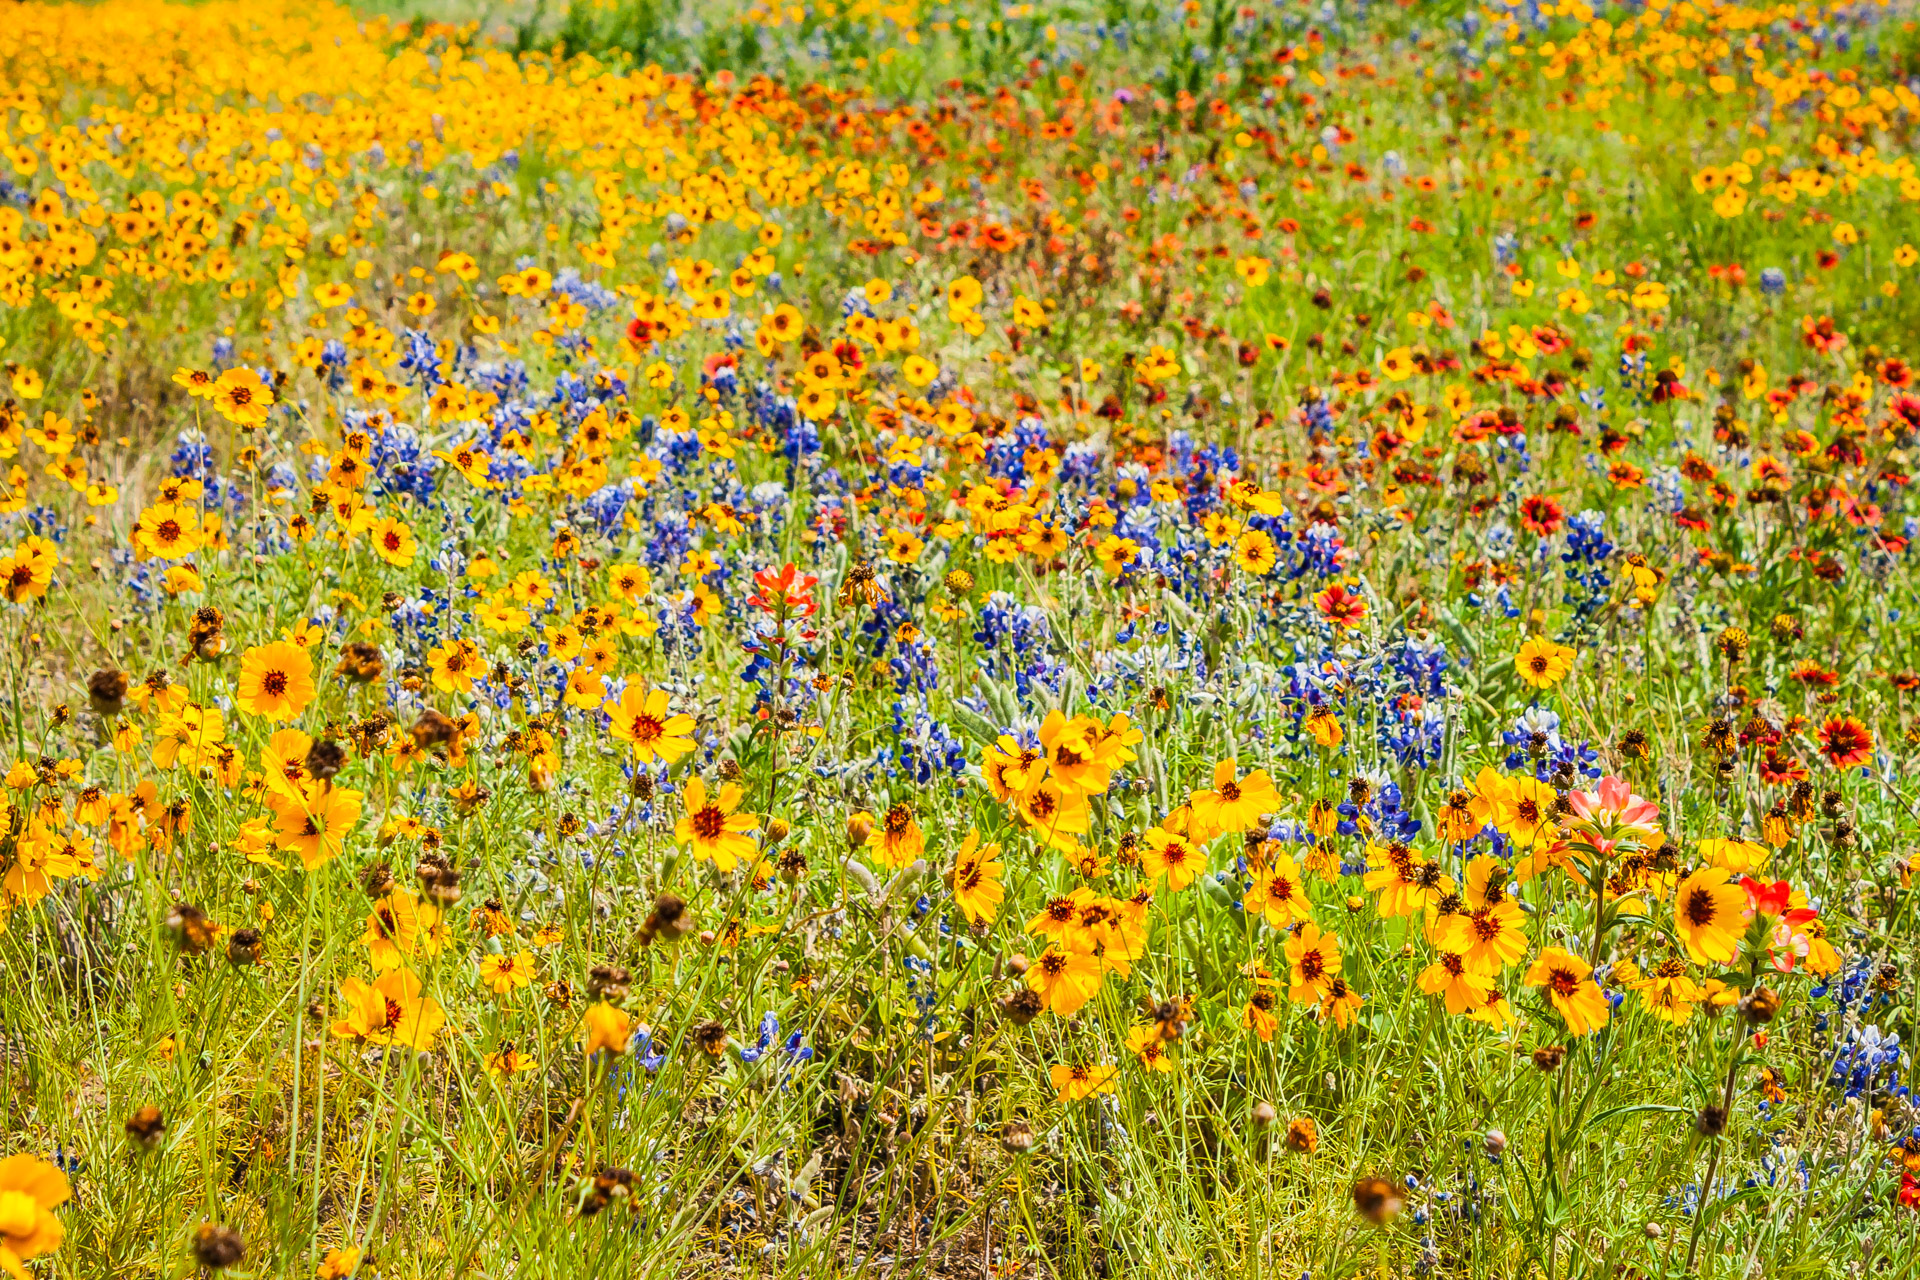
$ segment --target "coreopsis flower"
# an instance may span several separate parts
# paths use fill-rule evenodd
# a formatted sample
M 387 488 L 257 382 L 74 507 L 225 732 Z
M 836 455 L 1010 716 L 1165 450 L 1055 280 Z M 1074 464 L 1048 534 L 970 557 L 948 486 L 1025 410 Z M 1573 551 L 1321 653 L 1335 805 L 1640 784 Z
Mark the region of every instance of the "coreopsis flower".
M 1283 853 L 1273 857 L 1266 868 L 1253 874 L 1252 883 L 1242 904 L 1248 914 L 1262 916 L 1270 928 L 1280 932 L 1296 921 L 1307 919 L 1311 912 L 1311 905 L 1304 892 L 1304 880 L 1294 859 Z
M 1641 996 L 1650 1012 L 1657 1018 L 1676 1025 L 1682 1024 L 1689 1020 L 1695 1007 L 1706 998 L 1706 992 L 1688 973 L 1685 962 L 1676 957 L 1669 957 L 1651 973 L 1631 985 Z
M 1764 844 L 1750 841 L 1716 838 L 1703 838 L 1697 844 L 1699 855 L 1710 865 L 1725 868 L 1730 874 L 1739 875 L 1757 869 L 1765 863 L 1771 852 Z
M 616 739 L 628 743 L 636 760 L 646 765 L 658 761 L 672 763 L 692 750 L 695 722 L 691 716 L 671 713 L 667 691 L 629 684 L 617 701 L 606 701 L 600 708 L 610 718 L 610 731 Z
M 1450 951 L 1442 951 L 1437 959 L 1419 974 L 1418 985 L 1424 993 L 1443 996 L 1448 1013 L 1455 1015 L 1463 1015 L 1483 1006 L 1492 984 L 1492 976 L 1471 966 L 1464 955 Z
M 316 1280 L 346 1280 L 357 1271 L 363 1253 L 358 1247 L 328 1248 L 316 1271 Z
M 0 1265 L 16 1280 L 31 1280 L 24 1263 L 56 1251 L 64 1239 L 64 1226 L 51 1211 L 68 1200 L 72 1190 L 66 1174 L 57 1165 L 22 1152 L 0 1161 Z
M 1364 881 L 1365 888 L 1381 891 L 1378 910 L 1383 920 L 1420 914 L 1457 891 L 1455 883 L 1438 864 L 1423 857 L 1401 842 L 1390 842 L 1384 845 L 1370 844 L 1368 851 L 1369 870 Z
M 312 658 L 302 646 L 282 641 L 249 648 L 243 656 L 234 702 L 242 711 L 274 721 L 291 720 L 300 715 L 316 696 Z
M 485 663 L 478 649 L 471 641 L 462 639 L 449 641 L 428 650 L 427 662 L 433 685 L 443 692 L 471 693 L 475 680 L 485 673 Z
M 1038 736 L 1046 758 L 1050 775 L 1062 783 L 1090 795 L 1097 795 L 1107 791 L 1113 768 L 1103 757 L 1099 748 L 1101 725 L 1090 717 L 1067 717 L 1057 708 L 1050 712 L 1038 731 Z
M 400 1046 L 427 1053 L 445 1022 L 445 1014 L 438 1002 L 424 995 L 421 979 L 409 969 L 400 969 L 383 975 L 370 983 L 358 978 L 346 978 L 339 989 L 344 1014 L 331 1025 L 333 1035 L 358 1038 L 374 1044 Z
M 1027 984 L 1042 1000 L 1046 1008 L 1063 1017 L 1072 1017 L 1101 989 L 1103 972 L 1097 959 L 1089 953 L 1066 950 L 1055 944 L 1029 965 L 1026 975 Z
M 309 784 L 296 795 L 280 791 L 269 791 L 263 801 L 272 814 L 275 841 L 281 849 L 297 854 L 306 870 L 315 870 L 343 852 L 346 838 L 357 824 L 363 811 L 364 793 L 348 788 L 335 786 L 322 787 Z
M 368 947 L 370 960 L 377 973 L 401 968 L 414 958 L 438 956 L 447 938 L 439 909 L 430 903 L 423 903 L 412 891 L 396 886 L 375 902 L 368 915 L 361 941 Z
M 1496 1031 L 1504 1031 L 1517 1025 L 1518 1020 L 1511 1003 L 1497 986 L 1488 990 L 1485 1002 L 1478 1008 L 1467 1013 L 1467 1019 L 1492 1027 Z
M 483 1054 L 482 1065 L 492 1077 L 508 1077 L 539 1069 L 539 1059 L 522 1052 L 510 1042 L 499 1050 Z
M 214 408 L 227 420 L 243 426 L 257 426 L 264 423 L 274 402 L 273 392 L 252 368 L 238 366 L 224 372 L 215 382 L 208 397 Z
M 869 834 L 866 844 L 873 852 L 875 860 L 884 868 L 894 870 L 910 866 L 924 854 L 925 846 L 924 836 L 908 806 L 896 804 L 889 807 L 879 823 Z
M 1023 796 L 1045 776 L 1050 766 L 1045 752 L 1024 747 L 1013 736 L 1003 735 L 985 749 L 981 764 L 982 776 L 992 794 L 1002 803 L 1010 803 Z
M 1526 951 L 1525 915 L 1520 906 L 1510 899 L 1503 898 L 1474 909 L 1466 915 L 1448 917 L 1452 928 L 1452 940 L 1445 945 L 1463 947 L 1467 965 L 1479 973 L 1497 973 L 1522 959 Z
M 163 560 L 183 559 L 198 550 L 204 541 L 199 507 L 184 503 L 162 502 L 143 510 L 133 533 L 133 541 L 137 552 L 147 558 Z
M 1338 1030 L 1350 1027 L 1363 1001 L 1362 995 L 1350 987 L 1342 976 L 1336 975 L 1328 983 L 1320 1001 L 1317 1016 L 1322 1023 L 1331 1022 Z
M 13 604 L 26 603 L 44 596 L 51 585 L 53 570 L 59 565 L 59 556 L 52 542 L 37 536 L 30 536 L 21 547 L 13 549 L 0 558 L 0 593 Z
M 1174 1063 L 1168 1048 L 1168 1042 L 1160 1033 L 1159 1026 L 1149 1023 L 1129 1028 L 1125 1041 L 1128 1050 L 1134 1053 L 1144 1069 L 1155 1072 L 1170 1072 L 1174 1070 Z
M 1339 938 L 1309 921 L 1299 925 L 1289 936 L 1282 949 L 1291 969 L 1288 997 L 1296 1003 L 1315 1004 L 1322 1002 L 1333 989 L 1333 983 L 1339 976 L 1343 962 Z
M 1707 867 L 1695 871 L 1680 884 L 1674 899 L 1674 925 L 1690 957 L 1697 964 L 1731 964 L 1737 956 L 1741 937 L 1746 927 L 1747 895 L 1737 883 L 1730 883 L 1730 873 L 1723 867 Z
M 484 956 L 479 966 L 480 980 L 498 996 L 505 996 L 530 985 L 537 973 L 537 963 L 531 951 L 524 949 L 511 956 L 504 954 Z
M 735 812 L 745 795 L 737 784 L 724 783 L 716 796 L 709 797 L 705 781 L 696 775 L 687 782 L 684 793 L 684 815 L 675 826 L 675 838 L 678 843 L 689 846 L 697 859 L 713 862 L 723 872 L 733 870 L 741 860 L 752 856 L 755 844 L 751 834 L 759 828 L 758 818 L 751 814 Z
M 1050 1068 L 1049 1077 L 1059 1100 L 1063 1102 L 1079 1101 L 1097 1094 L 1111 1092 L 1118 1074 L 1117 1066 L 1107 1065 L 1057 1064 Z
M 1019 817 L 1042 841 L 1064 852 L 1070 852 L 1078 846 L 1075 837 L 1085 835 L 1091 828 L 1091 814 L 1087 794 L 1077 788 L 1066 788 L 1050 777 L 1043 777 L 1015 800 Z
M 1559 683 L 1570 672 L 1575 655 L 1571 648 L 1537 637 L 1526 640 L 1514 659 L 1514 668 L 1526 683 L 1536 689 L 1549 688 Z
M 1559 947 L 1548 947 L 1541 951 L 1528 971 L 1525 980 L 1529 985 L 1545 989 L 1554 1008 L 1559 1012 L 1571 1034 L 1585 1035 L 1607 1024 L 1611 1011 L 1605 996 L 1591 977 L 1592 967 L 1587 961 Z
M 190 702 L 182 704 L 176 713 L 164 713 L 161 717 L 151 757 L 152 763 L 158 768 L 193 767 L 213 758 L 225 736 L 225 719 L 218 710 Z
M 1142 870 L 1153 879 L 1165 878 L 1169 888 L 1177 891 L 1185 888 L 1205 869 L 1207 860 L 1204 850 L 1189 840 L 1184 833 L 1173 830 L 1164 825 L 1148 829 L 1144 836 L 1144 847 L 1141 851 Z
M 1213 788 L 1193 792 L 1190 798 L 1195 838 L 1203 843 L 1212 836 L 1203 833 L 1249 830 L 1258 824 L 1262 816 L 1279 809 L 1281 799 L 1265 770 L 1253 769 L 1243 778 L 1237 777 L 1237 760 L 1230 757 L 1217 762 L 1213 770 Z
M 948 876 L 948 883 L 963 914 L 970 924 L 993 920 L 1004 897 L 1004 890 L 1000 881 L 1004 871 L 1000 847 L 996 842 L 981 846 L 978 829 L 970 829 Z
M 419 545 L 411 528 L 405 523 L 392 517 L 384 517 L 375 523 L 370 531 L 373 549 L 382 560 L 398 567 L 406 567 L 412 564 Z

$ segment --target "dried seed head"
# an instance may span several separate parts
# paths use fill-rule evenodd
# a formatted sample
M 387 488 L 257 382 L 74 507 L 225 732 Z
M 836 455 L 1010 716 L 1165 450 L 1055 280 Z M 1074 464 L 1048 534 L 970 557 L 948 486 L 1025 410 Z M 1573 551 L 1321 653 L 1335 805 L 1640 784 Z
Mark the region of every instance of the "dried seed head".
M 1769 987 L 1759 986 L 1743 997 L 1739 1004 L 1740 1011 L 1749 1024 L 1760 1025 L 1771 1022 L 1779 1011 L 1781 1004 L 1780 996 Z
M 710 1020 L 692 1028 L 691 1037 L 694 1044 L 711 1057 L 718 1057 L 725 1051 L 729 1037 L 725 1026 L 718 1021 Z
M 1352 1198 L 1357 1211 L 1363 1219 L 1375 1226 L 1384 1226 L 1399 1214 L 1403 1206 L 1403 1199 L 1396 1184 L 1379 1176 L 1368 1176 L 1357 1180 L 1352 1186 Z
M 1038 993 L 1026 986 L 1022 986 L 1010 996 L 1000 1002 L 999 1007 L 1004 1016 L 1017 1026 L 1027 1026 L 1044 1011 L 1045 1006 Z
M 170 910 L 166 918 L 166 925 L 176 934 L 176 941 L 182 951 L 190 955 L 201 955 L 211 947 L 219 931 L 218 926 L 212 923 L 202 909 L 191 904 L 177 903 Z
M 620 1202 L 638 1203 L 633 1200 L 633 1174 L 625 1168 L 608 1166 L 582 1187 L 579 1213 L 583 1216 L 593 1216 Z
M 385 671 L 384 656 L 378 646 L 362 641 L 354 641 L 343 646 L 340 660 L 335 670 L 337 676 L 355 683 L 366 684 L 378 678 Z
M 230 938 L 227 953 L 229 962 L 237 967 L 250 967 L 259 963 L 261 956 L 261 936 L 258 930 L 251 928 L 243 928 L 235 932 Z
M 129 688 L 129 678 L 124 671 L 109 668 L 95 671 L 88 681 L 89 702 L 93 710 L 102 717 L 111 717 L 118 714 L 124 705 L 124 700 Z
M 642 925 L 638 939 L 641 946 L 649 945 L 656 939 L 669 943 L 679 941 L 692 931 L 694 921 L 682 899 L 672 894 L 663 894 L 657 898 L 652 911 Z
M 1309 1117 L 1298 1117 L 1289 1122 L 1284 1145 L 1290 1150 L 1302 1154 L 1312 1154 L 1317 1148 L 1318 1140 L 1316 1123 Z
M 1567 1052 L 1563 1046 L 1552 1045 L 1542 1046 L 1533 1051 L 1532 1060 L 1537 1069 L 1543 1072 L 1552 1072 L 1561 1065 Z
M 369 897 L 377 899 L 385 896 L 394 888 L 395 880 L 392 868 L 388 863 L 380 862 L 369 865 L 363 869 L 360 878 L 362 889 Z
M 777 864 L 778 870 L 782 879 L 789 883 L 797 883 L 805 878 L 808 870 L 808 863 L 804 854 L 797 848 L 790 847 L 782 852 Z
M 1036 1138 L 1032 1126 L 1024 1120 L 1013 1120 L 1003 1126 L 999 1136 L 1002 1147 L 1010 1154 L 1021 1155 L 1030 1152 L 1035 1144 Z
M 164 1134 L 166 1124 L 162 1113 L 157 1106 L 149 1104 L 140 1108 L 125 1121 L 125 1129 L 129 1138 L 141 1148 L 150 1150 L 157 1146 Z
M 457 727 L 451 718 L 436 710 L 430 708 L 423 711 L 412 726 L 410 731 L 417 748 L 425 751 L 437 746 L 443 746 L 452 741 L 456 734 Z
M 590 968 L 587 984 L 587 990 L 590 997 L 616 1003 L 625 998 L 630 991 L 631 975 L 626 968 L 603 963 Z
M 193 1244 L 194 1257 L 201 1266 L 211 1271 L 219 1271 L 239 1264 L 246 1258 L 246 1249 L 243 1239 L 237 1231 L 220 1224 L 204 1223 L 197 1228 Z
M 317 780 L 325 782 L 335 777 L 347 763 L 347 751 L 341 743 L 328 739 L 322 739 L 313 743 L 305 760 L 305 768 L 310 775 Z

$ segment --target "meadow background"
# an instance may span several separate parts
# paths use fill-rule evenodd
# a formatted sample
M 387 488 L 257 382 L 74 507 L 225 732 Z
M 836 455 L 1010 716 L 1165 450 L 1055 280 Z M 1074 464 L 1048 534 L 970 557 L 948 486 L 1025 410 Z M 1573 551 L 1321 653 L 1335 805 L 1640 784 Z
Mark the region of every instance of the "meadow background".
M 1908 1091 L 1915 1012 L 1915 588 L 1920 38 L 1911 4 L 843 3 L 13 4 L 0 17 L 0 643 L 3 647 L 0 1263 L 13 1276 L 1656 1276 L 1909 1278 L 1920 1261 L 1920 1122 Z

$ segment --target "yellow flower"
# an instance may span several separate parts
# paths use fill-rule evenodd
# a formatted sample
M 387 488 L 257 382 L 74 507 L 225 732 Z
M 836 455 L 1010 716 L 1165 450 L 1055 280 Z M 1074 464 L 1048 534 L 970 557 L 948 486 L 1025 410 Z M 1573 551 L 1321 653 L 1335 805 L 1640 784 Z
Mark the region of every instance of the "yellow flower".
M 530 985 L 537 971 L 537 964 L 531 951 L 523 949 L 515 955 L 487 955 L 480 963 L 480 978 L 497 995 L 504 996 Z
M 639 685 L 628 685 L 617 701 L 608 700 L 600 708 L 611 720 L 610 730 L 615 738 L 628 743 L 635 758 L 643 764 L 661 760 L 671 763 L 693 749 L 692 733 L 696 724 L 690 716 L 670 713 L 668 694 L 663 690 L 649 690 Z
M 273 392 L 252 368 L 238 366 L 225 372 L 215 382 L 210 398 L 216 410 L 229 421 L 246 426 L 257 426 L 265 421 L 274 402 Z
M 1711 866 L 1696 871 L 1680 884 L 1674 900 L 1674 923 L 1692 961 L 1698 964 L 1716 963 L 1731 964 L 1737 956 L 1741 937 L 1745 930 L 1746 892 L 1736 883 L 1730 883 L 1730 873 L 1725 866 Z
M 636 1030 L 630 1014 L 612 1004 L 601 1002 L 590 1007 L 584 1016 L 582 1047 L 585 1054 L 589 1056 L 603 1049 L 618 1053 L 626 1053 Z
M 1072 1017 L 1101 989 L 1103 975 L 1101 964 L 1091 953 L 1064 950 L 1056 943 L 1029 966 L 1026 976 L 1028 986 L 1040 997 L 1047 1008 L 1061 1017 Z
M 980 847 L 978 830 L 970 830 L 956 858 L 955 866 L 946 878 L 957 904 L 970 924 L 993 920 L 1004 897 L 1004 891 L 1000 881 L 1004 868 L 1000 861 L 1001 849 L 996 842 Z
M 1514 659 L 1515 670 L 1527 684 L 1536 689 L 1549 688 L 1559 683 L 1570 672 L 1575 655 L 1571 648 L 1539 637 L 1531 637 L 1524 643 Z
M 687 782 L 684 793 L 684 816 L 676 823 L 675 838 L 678 843 L 691 846 L 696 859 L 713 861 L 722 872 L 733 870 L 741 860 L 752 855 L 755 844 L 750 833 L 759 828 L 755 815 L 735 812 L 744 796 L 741 788 L 732 782 L 724 784 L 716 797 L 710 798 L 703 780 L 696 775 Z
M 1057 1064 L 1050 1068 L 1049 1078 L 1061 1102 L 1078 1101 L 1097 1094 L 1111 1092 L 1118 1074 L 1117 1067 L 1110 1065 Z
M 415 536 L 407 524 L 390 516 L 378 521 L 371 530 L 373 546 L 380 558 L 388 563 L 401 567 L 410 566 L 413 562 L 417 547 Z
M 16 1280 L 31 1280 L 22 1263 L 55 1251 L 64 1239 L 64 1227 L 50 1210 L 68 1200 L 72 1192 L 67 1176 L 58 1166 L 23 1152 L 0 1161 L 0 1265 Z
M 302 646 L 285 641 L 277 641 L 270 644 L 251 648 L 243 655 L 234 703 L 243 711 L 275 721 L 287 721 L 298 717 L 316 695 L 311 656 Z
M 344 980 L 339 991 L 344 1014 L 330 1028 L 335 1036 L 359 1038 L 374 1044 L 400 1046 L 427 1053 L 445 1022 L 444 1010 L 435 1000 L 424 996 L 420 978 L 410 970 L 402 969 L 385 974 L 370 984 L 356 977 Z
M 1607 1024 L 1610 1017 L 1610 1008 L 1604 995 L 1591 978 L 1592 965 L 1560 947 L 1547 947 L 1539 955 L 1525 977 L 1529 985 L 1545 988 L 1551 1001 L 1566 1023 L 1569 1032 L 1574 1035 L 1585 1035 Z
M 361 1250 L 355 1247 L 343 1248 L 330 1248 L 316 1271 L 317 1280 L 345 1280 L 357 1270 L 361 1257 Z

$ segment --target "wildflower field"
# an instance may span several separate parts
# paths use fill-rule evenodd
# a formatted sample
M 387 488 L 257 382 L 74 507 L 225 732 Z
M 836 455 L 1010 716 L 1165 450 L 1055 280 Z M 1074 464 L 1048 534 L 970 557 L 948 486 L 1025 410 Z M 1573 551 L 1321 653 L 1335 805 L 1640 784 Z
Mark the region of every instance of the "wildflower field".
M 619 0 L 399 10 L 277 0 L 8 5 L 0 24 L 0 1077 L 0 1270 L 24 1277 L 1307 1277 L 1913 1277 L 1920 1268 L 1920 1111 L 1910 1095 L 1920 846 L 1920 505 L 1908 492 L 1920 455 L 1920 15 L 1912 4 L 1040 0 L 1034 4 Z

